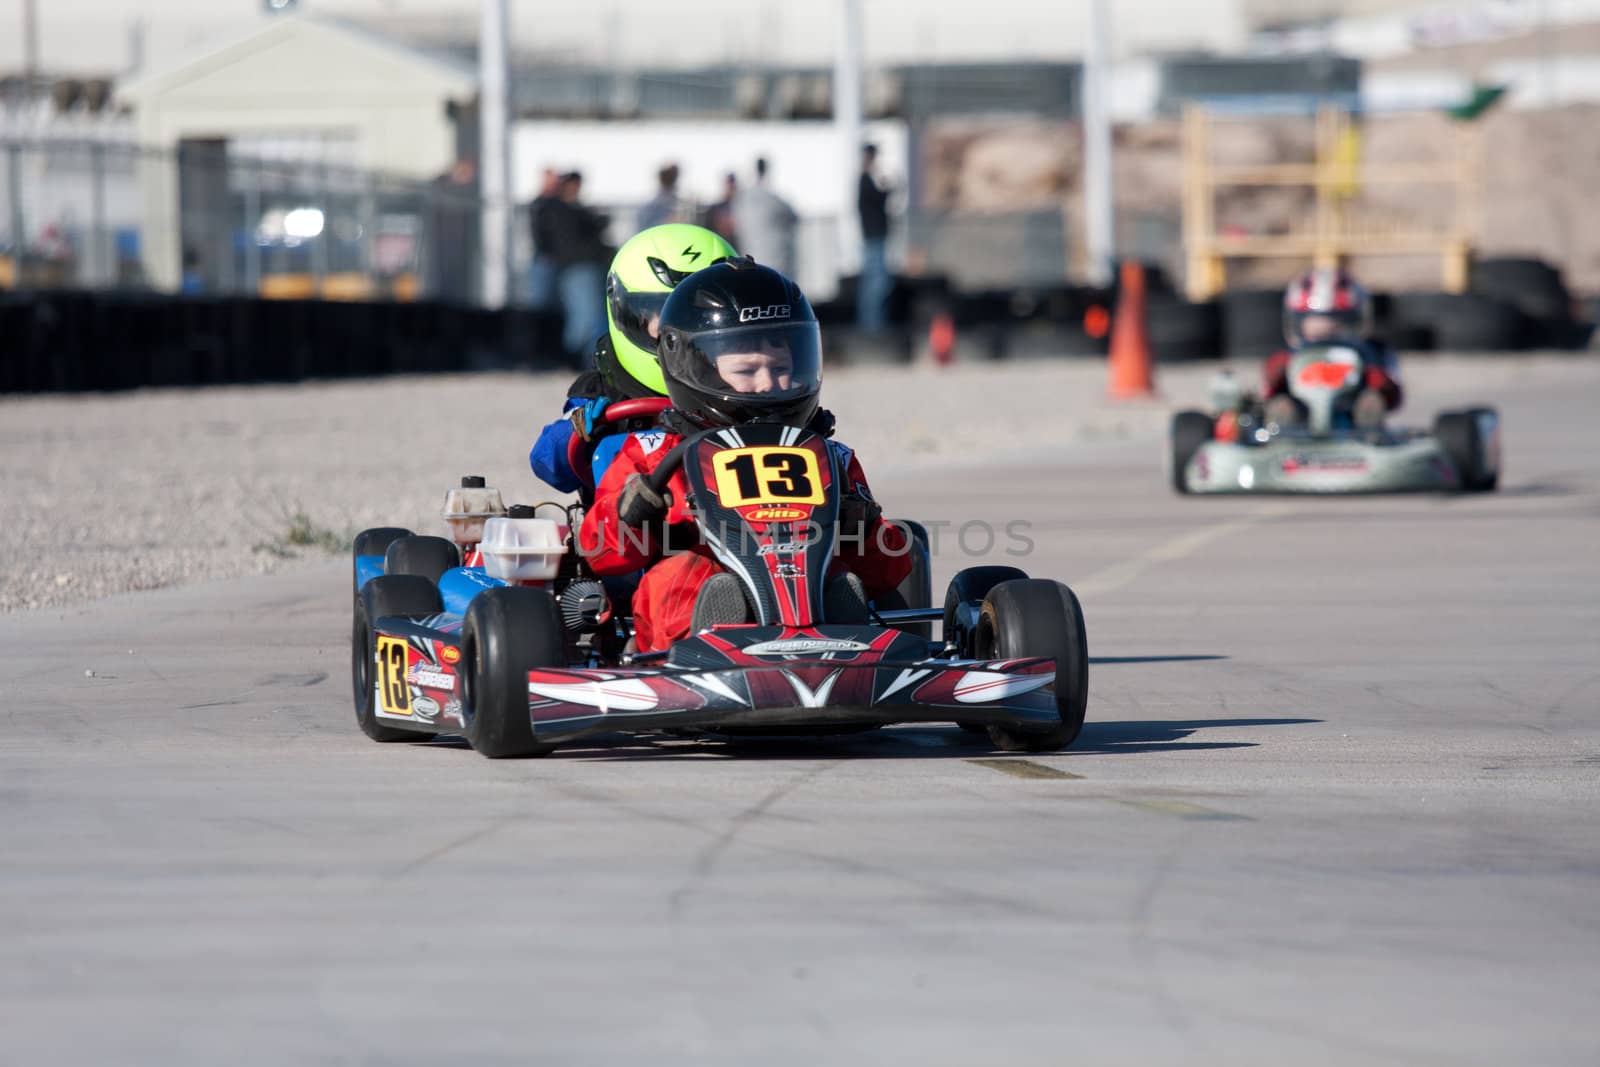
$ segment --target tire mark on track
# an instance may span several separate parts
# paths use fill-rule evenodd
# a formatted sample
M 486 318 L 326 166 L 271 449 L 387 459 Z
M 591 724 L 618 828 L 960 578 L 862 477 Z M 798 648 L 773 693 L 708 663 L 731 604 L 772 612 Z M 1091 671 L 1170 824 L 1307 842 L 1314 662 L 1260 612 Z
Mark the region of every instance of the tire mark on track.
M 439 845 L 399 868 L 391 877 L 397 878 L 404 877 L 439 858 L 455 850 L 480 840 L 499 830 L 507 824 L 517 820 L 514 816 L 499 819 L 481 828 Z
M 754 803 L 734 815 L 720 834 L 702 848 L 696 855 L 687 881 L 668 895 L 668 915 L 674 921 L 681 918 L 689 898 L 712 877 L 721 858 L 745 830 L 777 803 L 800 788 L 839 766 L 842 761 L 833 760 L 800 775 L 791 781 L 775 787 Z

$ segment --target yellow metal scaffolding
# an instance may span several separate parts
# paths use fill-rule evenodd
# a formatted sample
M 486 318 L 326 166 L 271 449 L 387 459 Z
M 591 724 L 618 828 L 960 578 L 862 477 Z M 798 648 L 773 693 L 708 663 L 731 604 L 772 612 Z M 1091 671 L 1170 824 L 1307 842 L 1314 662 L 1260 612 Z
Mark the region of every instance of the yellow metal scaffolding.
M 1327 106 L 1316 113 L 1314 162 L 1237 165 L 1219 165 L 1213 158 L 1213 133 L 1218 117 L 1198 104 L 1188 106 L 1183 117 L 1184 198 L 1183 221 L 1188 296 L 1193 300 L 1207 300 L 1226 288 L 1228 259 L 1287 257 L 1306 259 L 1318 265 L 1338 265 L 1355 255 L 1437 256 L 1441 263 L 1441 287 L 1450 292 L 1465 291 L 1481 208 L 1482 142 L 1478 123 L 1455 123 L 1453 159 L 1439 165 L 1412 163 L 1384 164 L 1360 161 L 1359 128 L 1347 110 Z M 1306 187 L 1314 191 L 1314 208 L 1309 218 L 1286 233 L 1239 234 L 1219 231 L 1216 214 L 1217 193 L 1222 188 Z M 1455 200 L 1448 225 L 1428 229 L 1407 221 L 1362 221 L 1347 209 L 1363 185 L 1435 186 Z

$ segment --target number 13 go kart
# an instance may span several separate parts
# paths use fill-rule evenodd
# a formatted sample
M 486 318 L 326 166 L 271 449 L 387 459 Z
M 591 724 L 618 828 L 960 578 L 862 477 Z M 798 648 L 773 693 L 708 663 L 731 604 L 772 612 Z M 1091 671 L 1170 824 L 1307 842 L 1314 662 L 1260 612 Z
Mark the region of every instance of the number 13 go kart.
M 446 496 L 450 540 L 386 527 L 364 531 L 355 539 L 352 674 L 356 717 L 363 732 L 378 742 L 460 733 L 485 757 L 537 756 L 599 732 L 668 730 L 678 734 L 843 733 L 896 723 L 956 722 L 1004 750 L 1047 751 L 1071 745 L 1085 718 L 1088 672 L 1085 626 L 1077 599 L 1068 586 L 998 565 L 967 568 L 953 578 L 942 609 L 931 606 L 926 531 L 908 522 L 914 567 L 895 594 L 869 605 L 856 582 L 828 574 L 838 541 L 841 468 L 826 440 L 800 428 L 755 424 L 686 437 L 650 477 L 659 492 L 681 465 L 690 488 L 698 538 L 742 587 L 756 624 L 710 626 L 657 653 L 634 654 L 627 588 L 589 572 L 577 540 L 579 505 L 562 508 L 564 522 L 534 517 L 534 508 L 503 506 L 499 492 L 472 478 Z M 664 399 L 612 404 L 608 421 L 658 412 Z M 942 623 L 941 640 L 929 640 L 934 621 Z
M 1177 412 L 1170 427 L 1168 465 L 1173 488 L 1180 493 L 1314 493 L 1318 494 L 1439 491 L 1490 491 L 1497 487 L 1500 469 L 1499 414 L 1491 407 L 1478 407 L 1437 415 L 1432 432 L 1386 427 L 1364 429 L 1354 426 L 1351 411 L 1363 383 L 1361 354 L 1348 345 L 1310 345 L 1294 353 L 1287 371 L 1289 394 L 1305 414 L 1303 425 L 1280 425 L 1265 418 L 1259 400 L 1232 398 L 1215 417 L 1194 411 Z

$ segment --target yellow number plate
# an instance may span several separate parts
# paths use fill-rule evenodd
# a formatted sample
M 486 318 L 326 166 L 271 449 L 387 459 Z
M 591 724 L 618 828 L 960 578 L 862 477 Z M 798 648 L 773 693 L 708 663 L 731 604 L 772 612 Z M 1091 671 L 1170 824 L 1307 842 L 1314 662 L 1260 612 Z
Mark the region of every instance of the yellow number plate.
M 825 501 L 817 454 L 810 449 L 777 447 L 752 447 L 726 450 L 716 454 L 713 460 L 717 496 L 724 507 L 735 508 L 766 505 L 820 505 Z
M 384 713 L 397 716 L 412 716 L 412 711 L 410 692 L 406 677 L 409 655 L 409 643 L 403 639 L 381 635 L 377 637 L 376 658 L 380 708 Z

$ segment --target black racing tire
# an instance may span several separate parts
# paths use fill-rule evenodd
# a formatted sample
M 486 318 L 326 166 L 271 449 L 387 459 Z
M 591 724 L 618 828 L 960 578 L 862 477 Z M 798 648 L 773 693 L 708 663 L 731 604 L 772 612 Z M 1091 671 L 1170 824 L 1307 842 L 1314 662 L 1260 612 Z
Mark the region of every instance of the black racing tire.
M 352 557 L 367 556 L 385 556 L 389 545 L 400 538 L 412 536 L 412 532 L 408 529 L 395 527 L 378 527 L 364 530 L 356 535 L 352 543 Z M 356 579 L 353 558 L 352 563 L 352 580 L 353 588 Z
M 1486 443 L 1482 438 L 1478 416 L 1485 411 L 1493 410 L 1480 408 L 1454 412 L 1443 412 L 1436 417 L 1433 429 L 1435 438 L 1458 472 L 1463 492 L 1493 491 L 1498 485 L 1498 471 L 1488 469 L 1486 462 Z
M 1085 626 L 1081 607 L 1075 595 L 1064 583 L 1043 579 L 1008 581 L 993 588 L 985 599 L 974 638 L 974 650 L 978 658 L 1010 659 L 1034 657 L 1053 658 L 1056 662 L 1055 697 L 1061 724 L 1053 727 L 989 725 L 990 741 L 1003 750 L 1037 752 L 1069 747 L 1080 733 L 1086 713 L 1089 664 Z
M 942 639 L 948 644 L 957 629 L 956 609 L 963 603 L 975 602 L 981 604 L 994 587 L 1004 582 L 1028 579 L 1027 573 L 1018 568 L 1001 565 L 986 565 L 967 568 L 957 572 L 948 585 L 943 608 L 943 620 Z M 957 725 L 965 732 L 975 734 L 987 734 L 987 726 L 981 723 L 958 721 Z M 971 634 L 960 635 L 958 654 L 966 658 L 971 652 Z
M 1173 489 L 1180 494 L 1190 493 L 1186 475 L 1186 468 L 1200 448 L 1215 435 L 1215 423 L 1212 417 L 1198 411 L 1182 411 L 1175 414 L 1170 422 L 1169 441 L 1170 478 Z
M 1531 319 L 1543 321 L 1570 321 L 1572 316 L 1571 296 L 1558 269 L 1540 260 L 1521 258 L 1489 258 L 1476 261 L 1472 266 L 1469 287 L 1471 292 L 1511 304 Z
M 353 702 L 357 722 L 363 733 L 374 741 L 387 742 L 424 739 L 432 734 L 382 725 L 376 714 L 375 659 L 376 639 L 374 624 L 377 619 L 389 616 L 431 615 L 443 611 L 438 589 L 424 578 L 407 575 L 381 575 L 369 581 L 354 600 L 351 653 Z
M 922 524 L 911 520 L 887 520 L 909 534 L 912 543 L 909 552 L 912 565 L 911 570 L 895 589 L 875 602 L 874 607 L 880 610 L 890 610 L 932 607 L 931 555 L 927 530 Z M 931 640 L 931 622 L 898 624 L 889 628 L 926 640 Z
M 1436 350 L 1448 352 L 1504 351 L 1526 348 L 1531 338 L 1531 326 L 1527 317 L 1514 305 L 1481 294 L 1464 294 L 1413 292 L 1396 294 L 1393 298 L 1393 324 L 1401 329 L 1426 329 Z
M 1283 291 L 1279 289 L 1265 290 L 1234 290 L 1223 293 L 1219 298 L 1222 334 L 1225 354 L 1228 358 L 1264 358 L 1283 348 L 1285 343 L 1283 327 Z
M 1492 492 L 1498 489 L 1500 471 L 1498 462 L 1492 470 L 1487 470 L 1477 485 L 1477 491 L 1484 492 Z M 1467 410 L 1468 414 L 1474 416 L 1475 422 L 1478 416 L 1485 415 L 1492 416 L 1498 424 L 1498 412 L 1496 408 L 1485 406 L 1479 406 Z
M 1218 305 L 1213 302 L 1192 303 L 1180 298 L 1155 298 L 1150 299 L 1148 307 L 1147 332 L 1153 358 L 1157 363 L 1166 363 L 1218 358 L 1223 353 L 1222 318 Z
M 413 535 L 397 539 L 388 546 L 385 556 L 385 575 L 414 575 L 426 578 L 436 585 L 445 572 L 460 565 L 460 553 L 456 545 L 447 539 L 435 536 Z
M 527 673 L 541 667 L 566 666 L 565 634 L 558 606 L 547 591 L 523 587 L 499 587 L 485 590 L 472 599 L 462 627 L 463 707 L 467 723 L 466 736 L 474 750 L 491 759 L 548 755 L 556 746 L 535 741 L 529 713 Z
M 992 589 L 1003 582 L 1028 579 L 1028 575 L 1019 568 L 1001 565 L 984 565 L 965 568 L 955 574 L 948 585 L 943 607 L 943 625 L 942 636 L 947 644 L 955 634 L 957 624 L 956 613 L 960 604 L 971 602 L 981 603 Z M 961 636 L 958 652 L 964 656 L 970 651 L 970 634 Z

